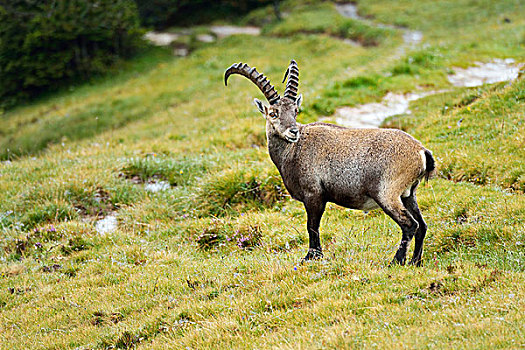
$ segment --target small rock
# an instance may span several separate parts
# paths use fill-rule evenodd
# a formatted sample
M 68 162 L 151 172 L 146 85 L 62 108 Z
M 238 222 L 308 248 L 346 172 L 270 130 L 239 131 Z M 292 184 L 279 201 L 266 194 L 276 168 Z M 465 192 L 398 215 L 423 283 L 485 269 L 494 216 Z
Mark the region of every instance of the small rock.
M 102 235 L 113 232 L 117 228 L 118 224 L 117 218 L 112 215 L 108 215 L 110 216 L 107 216 L 101 220 L 97 221 L 95 228 L 98 233 Z
M 213 35 L 207 34 L 201 34 L 196 36 L 197 40 L 202 42 L 209 43 L 213 42 L 215 41 L 215 37 Z
M 164 181 L 157 181 L 159 182 L 154 182 L 146 184 L 144 188 L 145 188 L 146 191 L 152 192 L 154 193 L 167 190 L 170 189 L 170 185 L 168 182 Z
M 144 38 L 148 40 L 154 44 L 154 45 L 161 46 L 167 46 L 178 39 L 180 36 L 177 34 L 171 33 L 149 32 L 144 35 Z
M 185 47 L 178 47 L 173 50 L 173 53 L 175 56 L 184 57 L 188 56 L 189 52 L 189 49 Z

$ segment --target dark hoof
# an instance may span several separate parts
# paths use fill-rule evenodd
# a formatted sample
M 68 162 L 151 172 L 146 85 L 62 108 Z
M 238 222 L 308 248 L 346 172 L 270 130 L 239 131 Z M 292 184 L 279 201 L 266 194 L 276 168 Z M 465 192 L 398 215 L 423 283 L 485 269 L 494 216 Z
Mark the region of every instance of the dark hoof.
M 421 267 L 422 263 L 421 264 L 421 259 L 412 259 L 409 263 L 409 265 L 412 265 L 417 267 Z
M 319 260 L 323 258 L 323 254 L 321 250 L 319 249 L 309 248 L 307 255 L 302 259 L 301 263 L 303 263 L 310 260 Z
M 405 265 L 405 259 L 401 260 L 398 260 L 397 258 L 395 258 L 390 262 L 389 267 L 397 266 L 401 265 L 401 266 Z

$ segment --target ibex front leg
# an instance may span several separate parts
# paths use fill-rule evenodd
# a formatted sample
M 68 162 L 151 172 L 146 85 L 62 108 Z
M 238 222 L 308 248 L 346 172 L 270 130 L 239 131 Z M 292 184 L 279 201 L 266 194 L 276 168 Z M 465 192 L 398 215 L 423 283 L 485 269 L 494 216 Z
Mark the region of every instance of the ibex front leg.
M 307 198 L 304 202 L 305 207 L 307 214 L 307 228 L 309 236 L 309 247 L 308 252 L 303 261 L 315 259 L 321 259 L 323 256 L 322 249 L 320 243 L 319 232 L 320 222 L 325 209 L 326 203 L 320 196 L 312 196 Z

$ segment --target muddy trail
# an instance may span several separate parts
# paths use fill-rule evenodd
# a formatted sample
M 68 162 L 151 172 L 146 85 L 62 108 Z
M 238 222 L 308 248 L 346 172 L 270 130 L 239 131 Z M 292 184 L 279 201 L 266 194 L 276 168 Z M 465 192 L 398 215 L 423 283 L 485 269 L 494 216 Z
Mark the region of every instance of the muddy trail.
M 356 128 L 368 128 L 379 127 L 386 118 L 397 115 L 411 113 L 409 108 L 410 102 L 432 95 L 451 91 L 452 89 L 427 91 L 420 90 L 402 94 L 398 94 L 390 92 L 379 102 L 370 103 L 351 107 L 341 107 L 337 109 L 333 116 L 322 118 L 332 120 L 341 125 Z M 466 68 L 453 68 L 454 73 L 447 76 L 450 83 L 455 87 L 473 87 L 505 81 L 511 81 L 517 78 L 522 65 L 518 64 L 512 59 L 509 58 L 504 60 L 500 59 L 495 59 L 487 63 L 476 62 L 474 66 Z
M 344 17 L 349 18 L 355 20 L 361 21 L 371 26 L 382 28 L 398 30 L 402 31 L 403 35 L 403 44 L 397 48 L 394 58 L 398 58 L 405 53 L 407 49 L 413 48 L 418 45 L 422 41 L 423 37 L 423 33 L 419 31 L 413 30 L 408 29 L 403 27 L 380 23 L 376 23 L 366 18 L 359 15 L 357 5 L 353 3 L 344 3 L 342 4 L 335 4 L 336 10 Z

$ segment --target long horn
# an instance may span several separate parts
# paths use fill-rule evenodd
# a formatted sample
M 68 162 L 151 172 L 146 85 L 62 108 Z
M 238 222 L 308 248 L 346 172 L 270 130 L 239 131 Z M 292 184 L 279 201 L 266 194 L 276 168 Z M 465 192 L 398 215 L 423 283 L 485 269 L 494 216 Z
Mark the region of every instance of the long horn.
M 268 101 L 270 105 L 276 104 L 280 100 L 280 96 L 276 91 L 273 85 L 271 85 L 269 80 L 261 73 L 257 72 L 255 67 L 251 68 L 245 63 L 240 63 L 234 64 L 227 69 L 225 73 L 224 80 L 225 85 L 227 86 L 227 82 L 230 75 L 234 74 L 238 74 L 244 76 L 252 81 L 261 91 L 264 95 Z
M 284 93 L 284 97 L 287 97 L 296 102 L 299 83 L 299 71 L 297 63 L 295 60 L 291 60 L 287 70 L 284 76 L 283 84 L 288 76 L 288 82 L 287 80 L 286 88 Z

